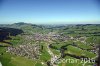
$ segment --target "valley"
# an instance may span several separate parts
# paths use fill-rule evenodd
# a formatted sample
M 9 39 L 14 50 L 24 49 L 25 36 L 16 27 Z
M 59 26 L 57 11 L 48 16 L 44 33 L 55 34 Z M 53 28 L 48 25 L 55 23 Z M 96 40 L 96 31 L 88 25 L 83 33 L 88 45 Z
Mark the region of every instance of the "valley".
M 100 35 L 100 25 L 98 24 L 89 24 L 67 25 L 39 25 L 24 23 L 20 22 L 22 23 L 17 23 L 9 25 L 0 25 L 0 62 L 1 62 L 3 66 L 90 66 L 97 65 L 99 60 L 98 59 L 99 55 Z M 84 63 L 83 60 L 81 59 L 85 59 Z M 94 62 L 92 62 L 93 59 Z M 78 62 L 73 62 L 76 61 Z M 69 63 L 68 61 L 69 59 Z M 90 60 L 91 59 L 91 62 Z

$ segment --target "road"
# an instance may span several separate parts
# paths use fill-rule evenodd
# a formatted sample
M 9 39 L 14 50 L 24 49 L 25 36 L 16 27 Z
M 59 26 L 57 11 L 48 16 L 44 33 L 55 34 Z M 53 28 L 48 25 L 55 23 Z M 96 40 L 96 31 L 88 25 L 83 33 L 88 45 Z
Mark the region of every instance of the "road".
M 48 43 L 47 46 L 47 50 L 48 52 L 51 56 L 51 60 L 50 60 L 52 65 L 54 66 L 58 66 L 54 64 L 59 58 L 61 56 L 58 56 L 54 55 L 52 51 L 50 50 L 49 45 Z

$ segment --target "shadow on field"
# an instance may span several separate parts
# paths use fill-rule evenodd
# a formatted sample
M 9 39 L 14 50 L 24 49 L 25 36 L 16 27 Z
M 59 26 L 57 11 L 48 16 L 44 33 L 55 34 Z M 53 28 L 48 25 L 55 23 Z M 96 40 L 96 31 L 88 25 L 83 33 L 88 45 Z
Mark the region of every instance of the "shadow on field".
M 2 42 L 10 44 L 9 42 L 5 42 L 4 40 L 9 40 L 7 39 L 11 40 L 10 36 L 15 36 L 19 34 L 23 33 L 23 31 L 19 29 L 11 28 L 6 28 L 2 27 L 4 28 L 0 28 L 0 42 Z

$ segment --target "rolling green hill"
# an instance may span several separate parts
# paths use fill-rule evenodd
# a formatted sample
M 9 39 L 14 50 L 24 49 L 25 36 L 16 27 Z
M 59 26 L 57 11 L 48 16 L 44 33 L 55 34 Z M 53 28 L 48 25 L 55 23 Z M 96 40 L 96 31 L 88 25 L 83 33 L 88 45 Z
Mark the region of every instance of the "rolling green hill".
M 100 45 L 100 25 L 98 24 L 87 24 L 69 25 L 40 25 L 30 24 L 22 22 L 18 23 L 17 23 L 6 25 L 4 24 L 0 25 L 0 62 L 1 62 L 3 66 L 50 66 L 54 65 L 63 66 L 82 66 L 83 64 L 86 66 L 94 66 L 92 65 L 97 63 L 95 62 L 88 62 L 90 58 L 91 59 L 98 61 L 97 59 L 98 57 L 98 45 Z M 63 60 L 72 59 L 77 60 L 77 62 L 73 63 L 63 61 Z M 82 58 L 87 59 L 89 59 L 84 61 L 86 62 L 81 63 L 82 59 Z M 35 53 L 38 53 L 39 58 L 36 58 Z M 30 58 L 31 57 L 33 58 Z M 62 61 L 64 62 L 61 62 Z

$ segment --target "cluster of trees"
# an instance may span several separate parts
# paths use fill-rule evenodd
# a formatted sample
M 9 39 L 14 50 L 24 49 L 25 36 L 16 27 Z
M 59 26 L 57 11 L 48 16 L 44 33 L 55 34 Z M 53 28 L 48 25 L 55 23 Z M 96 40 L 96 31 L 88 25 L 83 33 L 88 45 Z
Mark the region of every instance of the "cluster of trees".
M 2 27 L 4 28 L 0 28 L 0 41 L 2 41 L 6 39 L 11 39 L 10 36 L 15 36 L 19 34 L 23 33 L 23 31 L 19 29 L 11 28 L 6 28 Z

